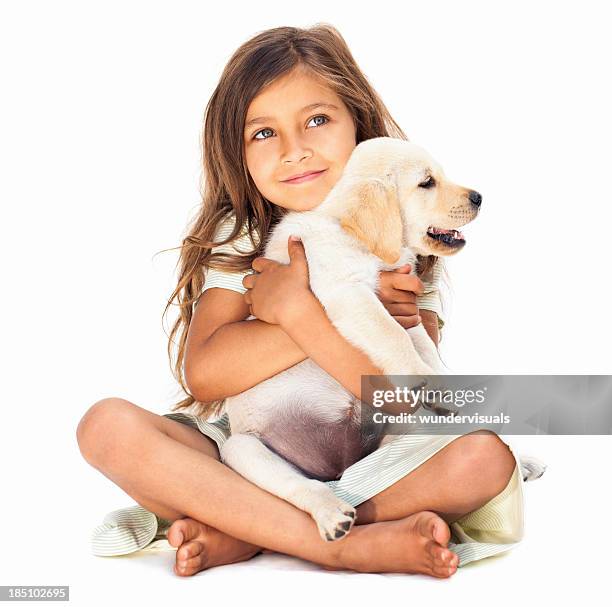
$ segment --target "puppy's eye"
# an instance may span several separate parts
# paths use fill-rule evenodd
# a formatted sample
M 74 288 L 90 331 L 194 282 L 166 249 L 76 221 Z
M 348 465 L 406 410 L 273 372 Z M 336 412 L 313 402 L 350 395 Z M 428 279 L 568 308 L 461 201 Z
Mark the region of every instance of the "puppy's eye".
M 427 179 L 419 184 L 419 187 L 425 188 L 429 188 L 434 187 L 436 183 L 432 176 L 429 176 Z

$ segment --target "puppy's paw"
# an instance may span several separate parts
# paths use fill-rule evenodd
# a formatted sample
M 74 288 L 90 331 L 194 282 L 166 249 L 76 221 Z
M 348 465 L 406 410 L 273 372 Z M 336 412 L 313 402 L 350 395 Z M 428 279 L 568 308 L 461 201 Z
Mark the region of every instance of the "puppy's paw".
M 541 477 L 544 473 L 547 467 L 541 460 L 531 456 L 519 456 L 521 472 L 524 482 L 527 482 L 535 480 Z
M 356 516 L 356 510 L 349 504 L 333 496 L 334 499 L 327 504 L 322 505 L 312 516 L 316 523 L 322 538 L 326 541 L 335 541 L 344 537 L 349 533 L 354 523 Z

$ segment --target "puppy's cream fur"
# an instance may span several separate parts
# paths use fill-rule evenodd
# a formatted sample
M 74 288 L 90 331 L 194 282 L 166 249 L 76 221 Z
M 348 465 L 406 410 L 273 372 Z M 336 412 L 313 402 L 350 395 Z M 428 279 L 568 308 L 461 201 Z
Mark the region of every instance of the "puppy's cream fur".
M 434 159 L 421 147 L 403 140 L 382 137 L 361 142 L 354 150 L 339 181 L 320 205 L 309 211 L 288 213 L 275 228 L 267 244 L 264 257 L 288 264 L 287 240 L 291 233 L 301 238 L 308 262 L 310 286 L 335 327 L 349 342 L 363 351 L 387 375 L 438 375 L 444 371 L 435 346 L 421 324 L 407 331 L 389 314 L 376 295 L 380 270 L 391 270 L 410 262 L 414 270 L 417 255 L 453 255 L 458 249 L 427 236 L 427 228 L 457 229 L 475 218 L 480 207 L 469 199 L 472 190 L 450 182 Z M 336 540 L 349 532 L 355 517 L 354 507 L 336 497 L 322 481 L 337 478 L 349 466 L 397 436 L 385 436 L 381 428 L 360 419 L 360 401 L 310 359 L 306 360 L 226 401 L 232 434 L 221 449 L 221 459 L 244 477 L 312 515 L 324 540 Z M 435 187 L 423 187 L 429 178 L 435 180 Z

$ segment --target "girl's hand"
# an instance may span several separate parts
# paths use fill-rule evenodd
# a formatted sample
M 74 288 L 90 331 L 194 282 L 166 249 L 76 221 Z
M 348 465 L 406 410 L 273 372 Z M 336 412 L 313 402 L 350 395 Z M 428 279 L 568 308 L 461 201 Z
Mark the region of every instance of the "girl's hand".
M 252 263 L 252 268 L 258 273 L 245 276 L 242 282 L 243 286 L 248 289 L 244 296 L 246 302 L 249 306 L 252 315 L 270 324 L 284 324 L 299 316 L 304 305 L 314 295 L 310 289 L 309 280 L 308 265 L 303 245 L 300 240 L 294 241 L 290 238 L 288 242 L 288 249 L 290 261 L 287 265 L 262 257 L 257 257 Z
M 415 275 L 408 275 L 412 267 L 408 264 L 391 271 L 381 271 L 377 296 L 386 309 L 401 326 L 407 329 L 418 325 L 421 321 L 416 301 L 417 295 L 423 294 L 424 286 L 421 280 Z

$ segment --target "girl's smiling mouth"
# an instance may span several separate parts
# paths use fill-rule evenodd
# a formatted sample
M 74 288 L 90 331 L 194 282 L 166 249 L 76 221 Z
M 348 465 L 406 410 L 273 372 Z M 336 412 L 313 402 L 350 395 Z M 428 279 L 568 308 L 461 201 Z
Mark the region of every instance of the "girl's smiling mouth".
M 282 183 L 292 184 L 296 184 L 301 183 L 315 179 L 319 176 L 323 174 L 327 169 L 322 170 L 314 172 L 307 172 L 305 175 L 291 179 L 287 180 L 283 180 Z

